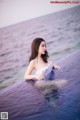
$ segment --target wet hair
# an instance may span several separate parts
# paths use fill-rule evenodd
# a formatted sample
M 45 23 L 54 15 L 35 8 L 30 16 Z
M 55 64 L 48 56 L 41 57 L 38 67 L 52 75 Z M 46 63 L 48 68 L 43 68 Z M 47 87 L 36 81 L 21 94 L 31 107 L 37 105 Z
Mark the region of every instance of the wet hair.
M 31 55 L 29 59 L 29 62 L 34 59 L 38 56 L 38 53 L 39 47 L 42 41 L 46 42 L 45 41 L 43 38 L 35 38 L 32 43 L 31 48 Z M 47 62 L 49 55 L 48 57 L 48 53 L 46 49 L 45 54 L 42 54 L 41 56 L 43 60 L 43 61 L 47 63 L 48 61 Z

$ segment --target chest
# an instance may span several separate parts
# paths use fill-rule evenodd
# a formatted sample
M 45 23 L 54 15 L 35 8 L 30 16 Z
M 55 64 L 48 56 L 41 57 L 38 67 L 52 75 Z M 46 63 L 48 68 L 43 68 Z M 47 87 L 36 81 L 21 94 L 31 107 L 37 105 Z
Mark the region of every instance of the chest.
M 47 67 L 49 63 L 48 62 L 46 63 L 43 61 L 38 61 L 37 63 L 36 61 L 35 68 L 36 70 L 40 70 L 46 67 L 46 65 Z

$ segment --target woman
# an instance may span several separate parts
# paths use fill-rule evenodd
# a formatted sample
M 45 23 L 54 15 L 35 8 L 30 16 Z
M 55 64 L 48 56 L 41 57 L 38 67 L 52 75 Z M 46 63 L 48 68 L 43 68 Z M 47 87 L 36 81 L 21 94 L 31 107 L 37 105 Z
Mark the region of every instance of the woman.
M 52 79 L 51 76 L 53 74 L 54 77 L 54 72 L 52 72 L 54 68 L 56 70 L 60 69 L 61 68 L 57 65 L 55 65 L 49 60 L 48 51 L 47 53 L 46 43 L 44 39 L 40 38 L 37 38 L 33 40 L 31 48 L 31 55 L 29 60 L 29 64 L 24 77 L 25 80 L 29 80 L 34 79 L 35 81 L 35 85 L 38 87 L 50 87 L 52 86 L 55 90 L 55 85 L 57 85 L 57 87 L 62 87 L 62 84 L 65 83 L 64 80 L 60 80 L 60 81 L 55 80 L 49 81 Z M 36 74 L 33 75 L 31 74 L 33 70 L 36 70 Z

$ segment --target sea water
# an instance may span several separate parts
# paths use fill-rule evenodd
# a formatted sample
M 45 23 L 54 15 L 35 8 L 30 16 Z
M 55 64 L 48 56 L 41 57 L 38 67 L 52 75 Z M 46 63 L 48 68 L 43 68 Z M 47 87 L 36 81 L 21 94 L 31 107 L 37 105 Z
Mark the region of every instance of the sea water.
M 6 27 L 0 29 L 0 89 L 3 89 L 10 86 L 18 81 L 22 80 L 24 76 L 28 64 L 29 58 L 31 51 L 31 43 L 33 39 L 37 37 L 41 37 L 46 40 L 47 48 L 49 55 L 50 59 L 54 62 L 61 59 L 65 58 L 68 55 L 80 49 L 80 14 L 79 9 L 80 11 L 80 6 L 78 6 L 67 10 L 66 10 L 54 13 L 44 16 L 40 17 L 30 20 L 17 24 Z

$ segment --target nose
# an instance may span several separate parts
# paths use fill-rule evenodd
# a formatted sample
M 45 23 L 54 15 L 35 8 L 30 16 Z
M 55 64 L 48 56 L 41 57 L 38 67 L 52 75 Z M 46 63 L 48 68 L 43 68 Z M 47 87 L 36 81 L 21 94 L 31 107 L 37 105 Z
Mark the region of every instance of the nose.
M 44 46 L 44 50 L 46 50 L 46 46 Z

